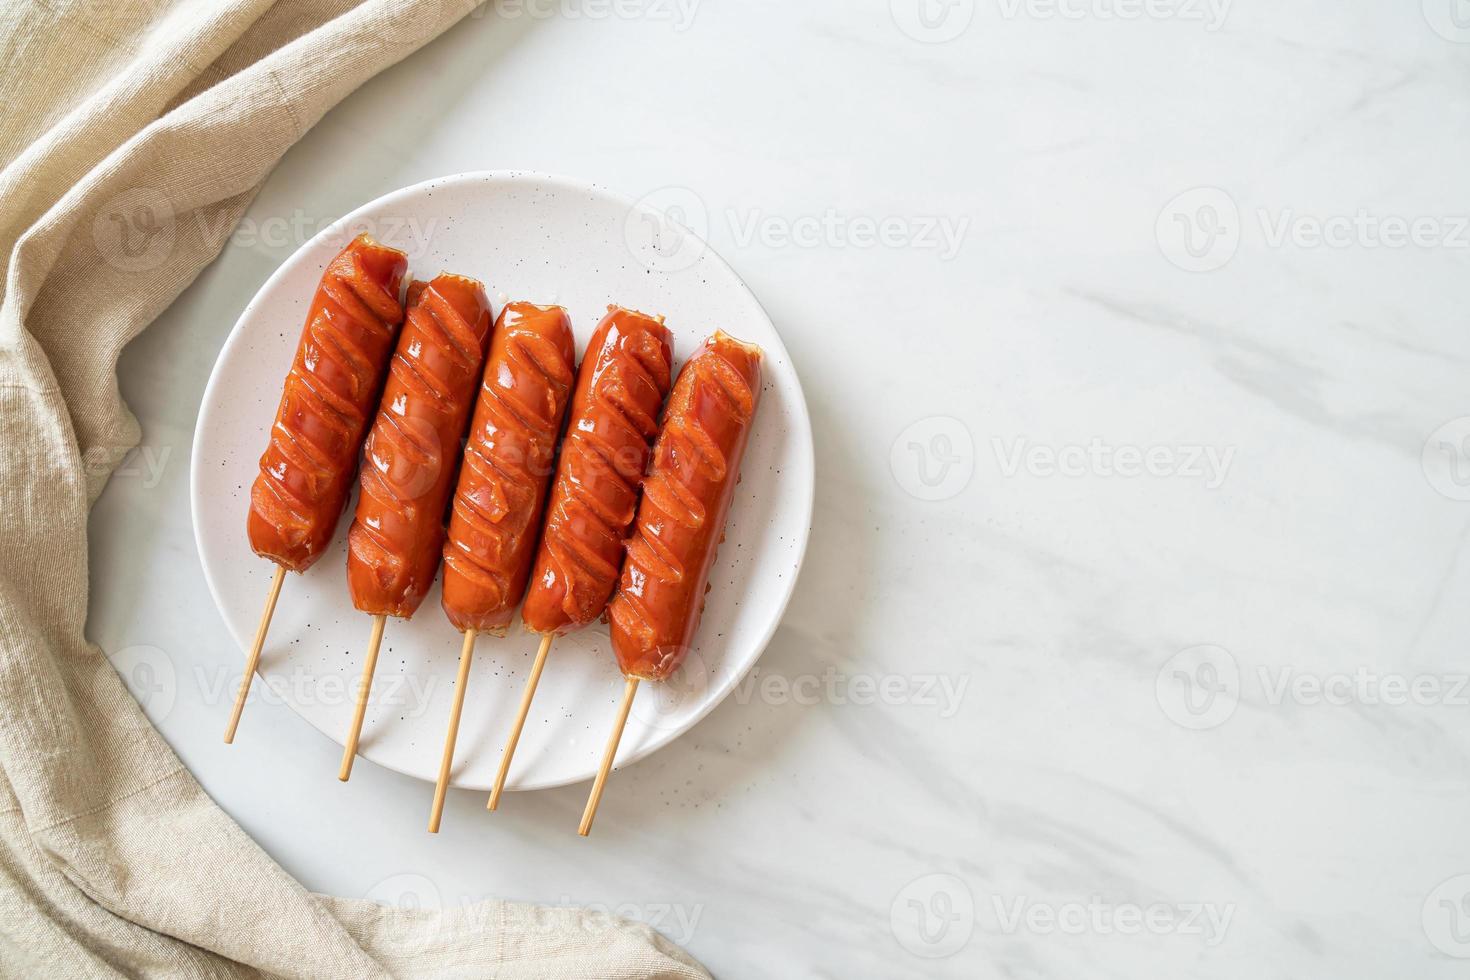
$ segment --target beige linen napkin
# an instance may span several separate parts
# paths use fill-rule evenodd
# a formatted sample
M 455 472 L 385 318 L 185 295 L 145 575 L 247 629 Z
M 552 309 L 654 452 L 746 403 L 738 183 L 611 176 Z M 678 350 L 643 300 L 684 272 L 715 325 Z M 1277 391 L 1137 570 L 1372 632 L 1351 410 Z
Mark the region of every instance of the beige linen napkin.
M 121 975 L 363 977 L 383 975 L 612 978 L 708 976 L 693 960 L 647 928 L 578 912 L 496 903 L 437 914 L 313 896 L 271 861 L 202 791 L 143 715 L 97 647 L 82 636 L 87 607 L 87 512 L 113 467 L 139 439 L 138 425 L 121 401 L 115 371 L 119 351 L 167 306 L 215 255 L 279 156 L 345 94 L 444 30 L 474 6 L 464 0 L 6 0 L 0 7 L 0 247 L 6 260 L 0 304 L 0 911 L 0 974 L 35 976 Z

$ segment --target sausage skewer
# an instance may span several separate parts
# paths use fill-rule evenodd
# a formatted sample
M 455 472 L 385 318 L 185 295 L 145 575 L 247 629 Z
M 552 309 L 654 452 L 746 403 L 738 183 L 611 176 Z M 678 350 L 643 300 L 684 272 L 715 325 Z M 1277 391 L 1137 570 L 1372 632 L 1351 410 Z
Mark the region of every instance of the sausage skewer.
M 503 635 L 525 593 L 556 448 L 574 379 L 575 345 L 569 318 L 561 307 L 514 303 L 503 309 L 495 329 L 458 480 L 444 550 L 444 581 L 442 605 L 452 625 L 465 632 L 458 676 L 428 830 L 437 833 L 447 792 L 475 639 L 480 631 Z
M 490 307 L 481 283 L 466 277 L 442 274 L 428 282 L 415 282 L 408 288 L 408 314 L 393 357 L 377 416 L 366 442 L 357 509 L 349 534 L 348 583 L 355 608 L 374 616 L 367 658 L 356 691 L 354 717 L 345 742 L 339 780 L 350 779 L 387 616 L 410 618 L 422 602 L 438 570 L 444 536 L 444 516 L 491 329 Z
M 549 632 L 541 635 L 540 643 L 507 741 L 487 805 L 488 810 L 496 810 L 515 750 L 522 732 L 547 658 L 556 634 Z
M 667 407 L 638 510 L 636 530 L 629 541 L 618 588 L 607 609 L 613 649 L 626 680 L 623 700 L 578 830 L 583 837 L 589 834 L 640 680 L 663 680 L 679 667 L 691 647 L 703 610 L 710 571 L 724 529 L 760 392 L 760 349 L 717 332 L 682 368 Z
M 362 235 L 355 239 L 328 263 L 314 295 L 256 480 L 253 485 L 247 528 L 253 550 L 277 565 L 224 736 L 226 744 L 234 740 L 287 571 L 305 572 L 329 546 L 344 509 L 358 462 L 363 437 L 378 397 L 404 314 L 400 298 L 407 261 L 405 254 Z
M 622 701 L 601 760 L 578 831 L 580 836 L 588 836 L 616 755 L 617 751 L 641 678 L 627 675 Z
M 470 670 L 477 630 L 471 628 L 464 631 L 457 678 L 444 750 L 431 811 L 429 833 L 438 833 L 446 797 L 450 773 Z
M 496 810 L 553 638 L 582 627 L 602 614 L 615 586 L 623 555 L 625 537 L 636 513 L 640 484 L 657 430 L 657 420 L 672 379 L 672 337 L 661 318 L 611 306 L 591 338 L 579 370 L 568 425 L 546 511 L 546 518 L 522 615 L 525 626 L 542 637 L 486 808 Z

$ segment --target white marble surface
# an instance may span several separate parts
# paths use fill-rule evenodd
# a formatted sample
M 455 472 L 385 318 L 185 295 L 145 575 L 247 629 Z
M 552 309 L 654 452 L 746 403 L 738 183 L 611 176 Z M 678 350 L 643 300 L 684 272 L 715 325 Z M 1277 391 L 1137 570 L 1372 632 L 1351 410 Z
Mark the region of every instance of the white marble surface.
M 210 792 L 284 866 L 318 891 L 455 904 L 483 896 L 603 905 L 650 920 L 723 976 L 1462 977 L 1470 949 L 1470 750 L 1466 652 L 1470 402 L 1465 161 L 1470 155 L 1470 27 L 1456 29 L 1453 0 L 1235 0 L 934 0 L 926 28 L 910 2 L 637 2 L 619 8 L 532 4 L 551 16 L 476 17 L 353 95 L 284 159 L 222 257 L 122 359 L 123 392 L 144 423 L 145 441 L 94 511 L 92 635 L 135 680 L 151 681 L 150 714 Z M 345 787 L 333 778 L 339 749 L 278 703 L 252 705 L 235 747 L 219 742 L 240 661 L 201 580 L 187 508 L 188 443 L 201 390 L 222 339 L 259 283 L 318 225 L 385 191 L 436 175 L 493 166 L 585 176 L 636 197 L 668 187 L 767 305 L 801 372 L 815 423 L 818 472 L 814 535 L 794 601 L 753 682 L 675 744 L 615 777 L 591 840 L 573 834 L 586 786 L 519 795 L 489 816 L 479 794 L 452 794 L 443 835 L 424 834 L 431 787 L 364 764 Z

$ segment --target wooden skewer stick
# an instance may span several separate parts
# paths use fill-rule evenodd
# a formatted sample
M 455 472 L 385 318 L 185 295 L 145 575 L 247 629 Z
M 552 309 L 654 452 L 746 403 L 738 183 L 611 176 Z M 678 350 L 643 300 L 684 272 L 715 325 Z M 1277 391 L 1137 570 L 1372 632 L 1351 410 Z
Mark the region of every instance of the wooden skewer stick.
M 449 779 L 467 685 L 477 631 L 473 629 L 466 629 L 464 636 L 452 709 L 428 829 L 431 834 L 438 832 L 448 787 Z
M 373 625 L 367 657 L 356 692 L 356 701 L 354 717 L 344 749 L 344 753 L 339 774 L 339 781 L 347 781 L 350 777 L 355 758 L 383 633 L 386 619 L 386 615 L 376 615 L 373 619 Z
M 519 707 L 517 716 L 502 755 L 501 763 L 486 808 L 492 811 L 496 809 L 505 783 L 514 753 L 531 705 L 546 660 L 554 638 L 554 633 L 545 633 L 542 637 Z
M 617 750 L 639 683 L 639 678 L 630 676 L 626 680 L 625 691 L 616 721 L 607 745 L 584 812 L 578 832 L 582 836 L 588 836 L 597 810 L 604 787 L 615 758 Z
M 258 625 L 252 648 L 247 661 L 224 737 L 224 742 L 228 744 L 232 743 L 257 669 L 265 640 L 281 590 L 286 572 L 285 566 L 277 565 L 270 591 Z

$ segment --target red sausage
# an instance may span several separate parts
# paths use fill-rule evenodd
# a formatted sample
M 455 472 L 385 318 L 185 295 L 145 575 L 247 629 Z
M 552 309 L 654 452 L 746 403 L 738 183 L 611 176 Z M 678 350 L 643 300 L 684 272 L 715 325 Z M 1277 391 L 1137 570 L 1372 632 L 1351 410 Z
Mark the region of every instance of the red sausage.
M 564 633 L 584 625 L 601 615 L 617 581 L 626 536 L 636 512 L 640 481 L 645 471 L 650 444 L 657 434 L 657 417 L 670 388 L 672 372 L 672 338 L 661 319 L 612 306 L 591 338 L 578 374 L 569 423 L 547 509 L 547 516 L 522 617 L 528 629 L 541 633 Z
M 409 309 L 376 418 L 365 445 L 360 495 L 349 537 L 348 578 L 355 608 L 374 615 L 411 616 L 426 594 L 438 568 L 443 540 L 445 512 L 491 329 L 490 306 L 479 281 L 443 273 L 428 283 L 414 282 L 408 291 Z
M 362 235 L 351 242 L 328 264 L 313 299 L 256 480 L 252 487 L 247 529 L 253 551 L 293 571 L 304 571 L 320 557 L 332 538 L 347 501 L 364 434 L 380 392 L 404 311 L 399 299 L 407 262 L 405 254 Z
M 762 351 L 718 332 L 683 367 L 671 395 L 638 512 L 636 530 L 629 542 L 618 590 L 608 608 L 612 645 L 625 675 L 660 680 L 676 670 L 690 648 L 702 614 L 709 575 L 724 528 L 760 392 Z
M 574 338 L 565 309 L 513 302 L 502 310 L 494 334 L 461 468 L 444 553 L 443 607 L 454 627 L 503 634 L 526 590 L 542 508 L 553 467 L 556 445 L 574 381 Z

